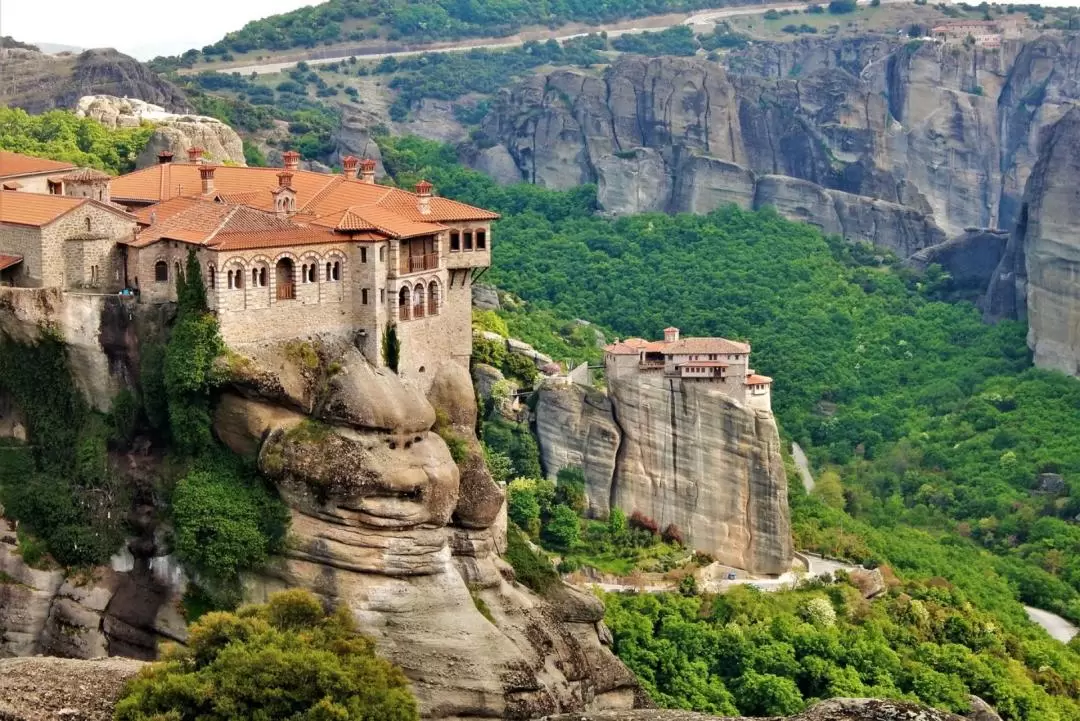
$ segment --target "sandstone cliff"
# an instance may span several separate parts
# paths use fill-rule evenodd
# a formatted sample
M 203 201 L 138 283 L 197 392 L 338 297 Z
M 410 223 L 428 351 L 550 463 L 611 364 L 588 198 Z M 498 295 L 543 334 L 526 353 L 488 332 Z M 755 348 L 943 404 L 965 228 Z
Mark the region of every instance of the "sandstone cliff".
M 72 108 L 80 97 L 97 94 L 139 98 L 174 112 L 188 112 L 192 110 L 182 91 L 133 58 L 111 49 L 89 50 L 77 55 L 65 54 L 55 56 L 29 50 L 1 49 L 0 62 L 4 71 L 4 82 L 0 88 L 0 104 L 22 108 L 31 113 L 39 113 L 56 108 Z
M 1080 243 L 1075 230 L 1080 219 L 1080 185 L 1076 182 L 1080 168 L 1080 108 L 1073 108 L 1046 133 L 1035 165 L 1028 180 L 1017 223 L 996 273 L 990 284 L 985 302 L 986 315 L 991 319 L 1015 317 L 1028 320 L 1028 345 L 1033 350 L 1035 365 L 1080 376 L 1080 286 L 1076 281 L 1080 263 Z
M 691 547 L 708 553 L 721 562 L 758 573 L 779 574 L 790 569 L 792 553 L 786 482 L 777 427 L 771 413 L 742 406 L 707 384 L 667 380 L 656 374 L 627 380 L 610 378 L 608 395 L 576 385 L 550 381 L 541 387 L 536 410 L 536 427 L 545 469 L 550 475 L 567 466 L 580 466 L 585 473 L 590 512 L 604 518 L 614 505 L 628 514 L 638 511 L 658 522 L 661 528 L 674 523 Z
M 1080 95 L 1076 69 L 1080 43 L 1075 37 L 1007 41 L 1001 48 L 977 48 L 866 35 L 847 39 L 814 38 L 782 43 L 759 43 L 726 57 L 726 68 L 702 59 L 621 57 L 605 70 L 560 70 L 529 79 L 500 94 L 483 130 L 501 145 L 476 158 L 478 167 L 507 152 L 523 178 L 552 188 L 596 181 L 603 209 L 618 214 L 656 210 L 706 212 L 726 203 L 755 208 L 773 204 L 781 213 L 855 240 L 870 241 L 906 256 L 971 227 L 1010 229 L 1016 218 L 1019 194 L 1035 160 L 1038 131 L 1058 118 Z
M 185 158 L 187 150 L 192 147 L 203 147 L 210 162 L 245 165 L 242 140 L 234 130 L 224 123 L 214 118 L 196 115 L 171 113 L 162 107 L 142 100 L 108 95 L 90 95 L 80 98 L 73 108 L 77 116 L 93 118 L 108 127 L 136 127 L 145 122 L 156 126 L 153 135 L 136 160 L 137 167 L 144 167 L 158 163 L 158 153 L 165 151 L 171 152 L 179 159 Z

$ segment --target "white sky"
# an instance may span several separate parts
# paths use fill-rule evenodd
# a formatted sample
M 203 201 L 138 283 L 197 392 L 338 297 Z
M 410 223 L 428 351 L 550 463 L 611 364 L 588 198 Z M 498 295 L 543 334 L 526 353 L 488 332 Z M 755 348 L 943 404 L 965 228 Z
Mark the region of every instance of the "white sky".
M 45 42 L 72 45 L 84 48 L 111 47 L 144 60 L 160 55 L 172 55 L 193 47 L 199 48 L 218 40 L 227 32 L 238 29 L 251 20 L 309 5 L 319 4 L 320 0 L 180 0 L 172 3 L 159 0 L 0 0 L 0 35 L 9 35 L 22 42 Z
M 159 55 L 176 54 L 193 47 L 200 48 L 221 38 L 225 33 L 239 28 L 251 20 L 313 4 L 319 4 L 320 0 L 180 0 L 172 3 L 159 0 L 0 0 L 0 35 L 9 35 L 23 42 L 47 42 L 83 47 L 112 47 L 145 61 Z M 1049 6 L 1080 5 L 1080 0 L 1044 0 L 1041 4 Z M 973 5 L 979 0 L 969 0 Z

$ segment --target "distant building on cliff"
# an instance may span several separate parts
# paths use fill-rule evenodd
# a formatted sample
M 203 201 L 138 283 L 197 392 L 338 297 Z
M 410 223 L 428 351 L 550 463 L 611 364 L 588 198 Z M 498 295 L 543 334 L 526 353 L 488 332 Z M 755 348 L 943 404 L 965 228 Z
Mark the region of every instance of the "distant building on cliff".
M 681 338 L 679 328 L 670 327 L 664 330 L 665 338 L 661 341 L 647 341 L 638 337 L 616 342 L 605 347 L 605 371 L 609 378 L 625 379 L 642 374 L 660 375 L 675 380 L 712 384 L 740 403 L 753 407 L 771 411 L 771 378 L 757 374 L 749 366 L 750 344 L 717 337 Z
M 931 32 L 932 37 L 946 43 L 965 43 L 970 38 L 977 47 L 999 47 L 1003 39 L 1019 38 L 1023 36 L 1023 31 L 1026 25 L 1026 18 L 1018 15 L 1006 15 L 993 20 L 961 20 L 944 23 L 933 28 Z
M 112 292 L 130 288 L 141 302 L 174 302 L 190 248 L 197 252 L 211 309 L 217 312 L 225 342 L 239 343 L 331 332 L 352 336 L 373 365 L 382 365 L 385 332 L 392 325 L 402 346 L 399 373 L 420 377 L 439 360 L 452 358 L 466 364 L 471 353 L 471 283 L 490 266 L 492 212 L 436 196 L 430 183 L 421 181 L 412 192 L 375 183 L 375 160 L 343 159 L 344 174 L 332 175 L 299 170 L 299 153 L 286 152 L 283 169 L 205 165 L 200 148 L 191 149 L 187 163 L 173 162 L 172 153 L 162 153 L 158 164 L 115 178 L 88 169 L 38 167 L 30 160 L 7 164 L 19 170 L 34 170 L 35 192 L 27 192 L 28 181 L 0 194 L 0 280 L 9 285 Z M 0 183 L 9 179 L 0 156 Z

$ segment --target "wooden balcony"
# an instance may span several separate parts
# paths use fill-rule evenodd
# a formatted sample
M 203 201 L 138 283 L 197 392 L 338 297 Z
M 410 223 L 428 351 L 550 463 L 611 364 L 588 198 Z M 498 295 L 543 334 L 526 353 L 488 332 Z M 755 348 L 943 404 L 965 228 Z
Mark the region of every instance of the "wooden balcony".
M 294 300 L 296 297 L 296 292 L 295 283 L 291 282 L 278 282 L 276 289 L 276 296 L 277 300 Z
M 399 267 L 399 273 L 406 274 L 434 270 L 438 268 L 439 264 L 439 253 L 429 253 L 431 254 L 403 257 Z

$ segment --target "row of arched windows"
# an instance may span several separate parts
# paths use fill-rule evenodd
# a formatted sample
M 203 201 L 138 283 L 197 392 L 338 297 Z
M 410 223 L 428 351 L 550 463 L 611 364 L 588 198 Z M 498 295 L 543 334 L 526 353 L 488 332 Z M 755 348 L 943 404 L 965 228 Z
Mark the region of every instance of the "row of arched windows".
M 432 281 L 428 284 L 418 283 L 414 287 L 404 286 L 399 291 L 399 320 L 408 320 L 437 315 L 440 311 L 440 293 L 439 286 L 436 281 Z
M 463 230 L 465 231 L 452 230 L 449 235 L 450 247 L 451 252 L 482 250 L 487 250 L 487 239 L 486 230 L 479 229 L 477 230 Z

